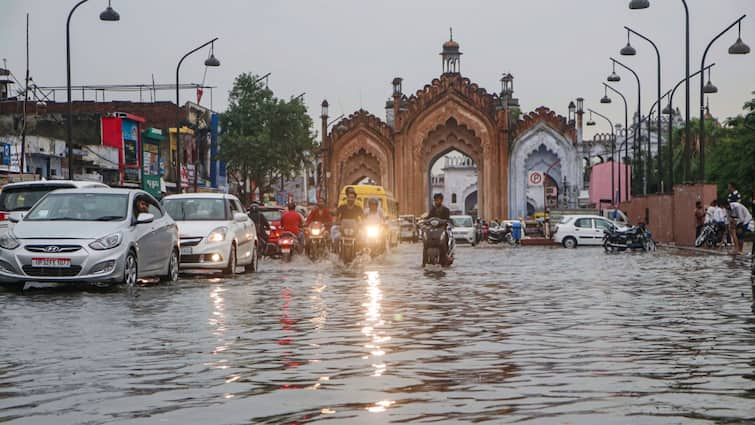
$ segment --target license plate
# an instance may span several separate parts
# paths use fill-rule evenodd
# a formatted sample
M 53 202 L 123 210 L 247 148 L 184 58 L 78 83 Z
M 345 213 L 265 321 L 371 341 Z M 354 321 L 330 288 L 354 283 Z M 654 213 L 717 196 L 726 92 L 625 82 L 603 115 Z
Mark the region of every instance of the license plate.
M 282 248 L 281 251 L 283 254 L 287 254 L 290 253 L 290 249 L 288 248 Z
M 180 251 L 181 253 L 181 255 L 191 255 L 193 251 L 192 247 L 181 247 Z
M 32 258 L 32 267 L 41 267 L 64 268 L 69 268 L 71 259 L 67 258 Z

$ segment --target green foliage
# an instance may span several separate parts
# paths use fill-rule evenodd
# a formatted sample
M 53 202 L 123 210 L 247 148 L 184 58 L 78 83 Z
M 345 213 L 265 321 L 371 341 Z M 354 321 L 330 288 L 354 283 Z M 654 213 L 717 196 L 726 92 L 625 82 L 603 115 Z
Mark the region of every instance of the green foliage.
M 711 142 L 706 144 L 705 157 L 706 161 L 705 168 L 706 181 L 717 184 L 719 197 L 725 197 L 727 193 L 727 186 L 728 182 L 734 182 L 741 194 L 746 205 L 751 198 L 753 187 L 755 183 L 755 128 L 747 125 L 745 116 L 741 115 L 727 120 L 725 126 L 718 129 L 707 140 Z M 752 114 L 755 110 L 755 99 L 744 105 L 745 113 Z
M 238 76 L 229 95 L 229 108 L 220 116 L 221 130 L 219 158 L 226 161 L 228 168 L 240 182 L 249 178 L 265 192 L 276 178 L 292 178 L 307 158 L 307 153 L 316 149 L 315 136 L 312 130 L 312 122 L 303 103 L 298 99 L 288 101 L 276 98 L 271 90 L 255 82 L 258 76 L 245 73 Z M 244 185 L 241 185 L 243 195 Z

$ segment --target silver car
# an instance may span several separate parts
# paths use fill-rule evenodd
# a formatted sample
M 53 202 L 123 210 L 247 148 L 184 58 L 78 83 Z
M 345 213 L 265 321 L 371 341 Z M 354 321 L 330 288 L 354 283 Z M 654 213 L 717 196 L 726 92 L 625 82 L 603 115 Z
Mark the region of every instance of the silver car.
M 176 281 L 178 277 L 179 255 L 179 238 L 176 224 L 153 197 L 144 191 L 127 189 L 62 189 L 49 193 L 39 201 L 25 214 L 13 213 L 10 218 L 16 224 L 12 230 L 0 237 L 0 283 L 20 289 L 27 281 L 48 282 L 111 282 L 132 285 L 140 278 L 158 276 L 165 281 Z

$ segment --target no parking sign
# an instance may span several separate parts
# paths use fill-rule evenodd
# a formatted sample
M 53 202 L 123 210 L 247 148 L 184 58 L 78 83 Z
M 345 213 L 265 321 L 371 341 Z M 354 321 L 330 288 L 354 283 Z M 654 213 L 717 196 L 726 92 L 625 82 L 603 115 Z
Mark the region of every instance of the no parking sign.
M 530 171 L 528 175 L 528 185 L 531 186 L 542 186 L 543 184 L 543 175 L 541 172 L 537 171 Z

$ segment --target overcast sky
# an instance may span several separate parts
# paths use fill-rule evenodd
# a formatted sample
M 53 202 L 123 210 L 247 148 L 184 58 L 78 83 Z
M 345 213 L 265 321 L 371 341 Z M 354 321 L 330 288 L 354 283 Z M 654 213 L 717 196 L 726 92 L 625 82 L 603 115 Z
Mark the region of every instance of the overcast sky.
M 490 92 L 499 92 L 502 72 L 514 74 L 514 90 L 525 113 L 543 104 L 565 116 L 569 100 L 582 96 L 586 104 L 623 123 L 623 107 L 616 97 L 611 105 L 598 104 L 603 92 L 601 84 L 611 71 L 610 55 L 636 69 L 642 81 L 643 110 L 647 111 L 656 96 L 656 58 L 651 46 L 636 36 L 631 40 L 639 55 L 632 57 L 618 57 L 618 50 L 626 44 L 625 24 L 655 40 L 662 54 L 663 92 L 684 76 L 684 10 L 681 2 L 652 0 L 649 10 L 629 11 L 628 0 L 489 0 L 388 0 L 370 1 L 348 0 L 270 1 L 226 0 L 111 0 L 122 19 L 117 23 L 98 21 L 107 0 L 91 0 L 76 10 L 72 23 L 72 84 L 150 83 L 153 75 L 157 83 L 174 83 L 176 63 L 184 53 L 214 37 L 220 37 L 214 49 L 222 67 L 207 70 L 206 84 L 216 86 L 213 107 L 224 111 L 234 78 L 242 72 L 271 73 L 269 84 L 277 96 L 286 98 L 304 93 L 312 117 L 319 117 L 321 99 L 328 98 L 331 117 L 351 113 L 361 107 L 384 118 L 384 103 L 391 93 L 390 81 L 396 76 L 404 77 L 404 93 L 411 94 L 441 74 L 439 53 L 451 27 L 463 53 L 461 73 Z M 2 0 L 0 18 L 0 56 L 20 80 L 24 74 L 25 14 L 30 12 L 31 74 L 38 85 L 65 85 L 65 18 L 76 0 Z M 755 55 L 729 56 L 726 49 L 736 40 L 736 28 L 719 39 L 708 54 L 708 62 L 716 62 L 711 78 L 720 91 L 710 99 L 712 113 L 720 118 L 737 115 L 755 88 Z M 741 27 L 745 43 L 755 48 L 755 0 L 689 0 L 691 36 L 691 70 L 699 69 L 702 52 L 710 39 L 743 14 L 748 14 Z M 181 67 L 181 82 L 201 82 L 207 50 L 189 57 Z M 626 71 L 617 69 L 623 79 L 616 87 L 628 97 L 631 110 L 636 107 L 636 83 Z M 698 80 L 692 81 L 692 116 L 698 116 Z M 677 107 L 684 108 L 683 86 L 675 97 Z M 174 100 L 174 92 L 161 92 L 157 100 Z M 184 90 L 181 100 L 195 99 L 194 93 Z M 607 131 L 607 125 L 596 117 L 598 131 Z M 125 94 L 110 94 L 107 100 L 127 98 Z M 591 137 L 595 127 L 587 129 L 586 136 Z

